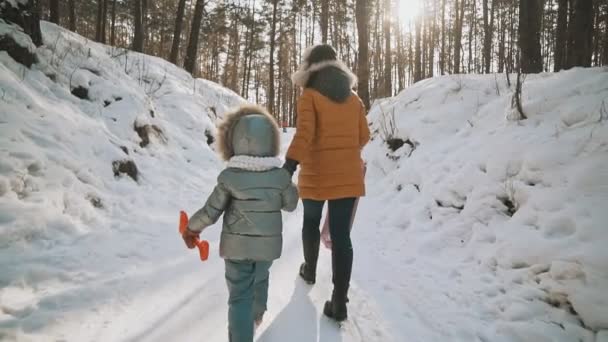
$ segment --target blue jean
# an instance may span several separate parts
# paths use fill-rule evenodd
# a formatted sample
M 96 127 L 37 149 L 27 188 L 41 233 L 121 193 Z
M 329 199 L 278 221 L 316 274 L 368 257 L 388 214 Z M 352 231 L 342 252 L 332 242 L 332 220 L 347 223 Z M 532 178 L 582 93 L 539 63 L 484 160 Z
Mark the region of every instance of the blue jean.
M 225 260 L 225 276 L 229 292 L 229 302 L 228 318 L 229 342 L 252 342 L 254 337 L 254 320 L 261 318 L 267 308 L 268 291 L 269 283 L 269 270 L 272 264 L 272 261 Z

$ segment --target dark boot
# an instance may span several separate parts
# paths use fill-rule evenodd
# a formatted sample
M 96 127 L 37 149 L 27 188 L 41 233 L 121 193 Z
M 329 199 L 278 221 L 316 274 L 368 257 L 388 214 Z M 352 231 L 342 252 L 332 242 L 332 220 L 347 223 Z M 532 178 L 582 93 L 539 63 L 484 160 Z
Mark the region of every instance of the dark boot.
M 337 296 L 335 290 L 333 294 L 331 300 L 326 302 L 323 311 L 326 316 L 333 319 L 338 322 L 341 322 L 347 319 L 348 315 L 347 313 L 346 298 Z
M 333 291 L 331 300 L 325 303 L 324 312 L 325 315 L 339 322 L 347 319 L 347 313 L 348 293 L 352 271 L 353 255 L 353 251 L 351 248 L 345 249 L 334 248 L 332 251 L 332 265 L 334 290 Z
M 305 262 L 301 264 L 301 266 L 299 272 L 300 277 L 308 284 L 310 285 L 314 285 L 316 281 L 316 274 L 312 273 L 312 275 L 308 270 L 307 263 Z

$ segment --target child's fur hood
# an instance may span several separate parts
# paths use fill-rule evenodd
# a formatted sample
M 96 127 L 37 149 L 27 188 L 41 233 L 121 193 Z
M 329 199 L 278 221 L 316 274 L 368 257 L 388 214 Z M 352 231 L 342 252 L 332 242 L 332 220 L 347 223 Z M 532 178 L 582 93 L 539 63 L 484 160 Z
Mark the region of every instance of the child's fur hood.
M 271 116 L 265 108 L 255 105 L 244 105 L 234 111 L 227 113 L 218 128 L 218 135 L 217 148 L 220 155 L 223 160 L 226 161 L 230 160 L 235 154 L 233 144 L 233 131 L 236 124 L 242 117 L 249 115 L 256 114 L 263 115 L 269 122 L 273 128 L 273 135 L 272 155 L 277 156 L 280 152 L 280 131 L 275 119 Z

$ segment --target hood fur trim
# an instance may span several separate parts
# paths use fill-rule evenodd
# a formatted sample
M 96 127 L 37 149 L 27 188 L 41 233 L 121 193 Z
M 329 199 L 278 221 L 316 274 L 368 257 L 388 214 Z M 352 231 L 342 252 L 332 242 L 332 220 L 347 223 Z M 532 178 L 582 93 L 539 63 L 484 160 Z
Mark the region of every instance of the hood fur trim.
M 343 71 L 348 77 L 351 88 L 355 87 L 357 83 L 357 77 L 343 62 L 339 61 L 327 61 L 319 63 L 314 64 L 311 66 L 309 66 L 306 58 L 311 52 L 307 50 L 304 54 L 304 62 L 300 65 L 299 70 L 294 73 L 291 77 L 293 84 L 300 87 L 305 88 L 312 73 L 316 72 L 328 67 L 335 67 Z
M 236 168 L 245 170 L 258 172 L 271 170 L 276 169 L 282 167 L 283 162 L 280 158 L 276 157 L 257 157 L 242 155 L 238 155 L 233 157 L 228 161 L 227 166 L 229 168 Z
M 225 161 L 229 161 L 234 155 L 234 148 L 232 142 L 232 134 L 235 126 L 239 119 L 248 115 L 257 114 L 265 116 L 272 125 L 274 133 L 272 151 L 273 155 L 276 156 L 280 153 L 280 131 L 275 119 L 271 116 L 265 108 L 255 105 L 244 105 L 236 110 L 225 115 L 224 119 L 218 128 L 218 135 L 217 148 L 221 158 Z

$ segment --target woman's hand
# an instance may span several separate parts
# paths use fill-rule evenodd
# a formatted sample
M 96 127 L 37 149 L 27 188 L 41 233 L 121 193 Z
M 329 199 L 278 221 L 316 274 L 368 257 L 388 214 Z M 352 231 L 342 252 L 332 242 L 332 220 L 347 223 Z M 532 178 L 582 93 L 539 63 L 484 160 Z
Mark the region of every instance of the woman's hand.
M 283 166 L 284 169 L 288 171 L 292 177 L 295 172 L 299 163 L 298 161 L 291 159 L 287 158 Z

